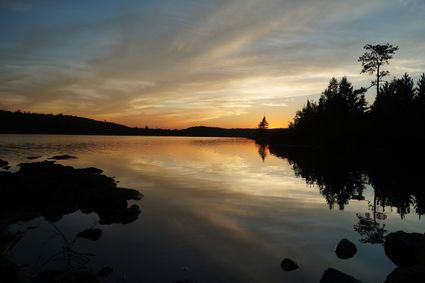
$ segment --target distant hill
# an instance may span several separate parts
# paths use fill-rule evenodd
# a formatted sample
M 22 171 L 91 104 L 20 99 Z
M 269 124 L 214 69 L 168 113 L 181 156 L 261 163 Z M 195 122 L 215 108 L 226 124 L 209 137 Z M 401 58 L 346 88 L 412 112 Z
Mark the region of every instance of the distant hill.
M 49 134 L 127 134 L 132 133 L 133 129 L 122 125 L 110 122 L 103 122 L 81 117 L 58 114 L 59 115 L 47 114 L 32 113 L 17 111 L 15 112 L 0 110 L 0 133 L 16 133 Z
M 18 111 L 15 112 L 0 110 L 0 133 L 38 134 L 69 134 L 92 135 L 130 135 L 153 136 L 200 136 L 223 137 L 254 137 L 257 133 L 257 129 L 229 129 L 214 127 L 197 126 L 181 130 L 141 128 L 137 128 L 129 127 L 115 123 L 90 119 L 76 116 L 59 114 L 56 115 L 24 112 Z

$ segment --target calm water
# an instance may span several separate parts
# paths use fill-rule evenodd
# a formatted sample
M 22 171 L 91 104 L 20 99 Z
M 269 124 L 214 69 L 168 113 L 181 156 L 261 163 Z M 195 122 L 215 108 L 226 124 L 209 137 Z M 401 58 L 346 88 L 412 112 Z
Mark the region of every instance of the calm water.
M 170 282 L 187 279 L 203 282 L 318 282 L 326 268 L 333 267 L 366 282 L 382 282 L 395 267 L 386 257 L 381 244 L 361 243 L 362 236 L 354 228 L 359 221 L 358 215 L 372 215 L 375 208 L 379 224 L 389 232 L 400 230 L 424 233 L 425 224 L 418 214 L 418 205 L 413 196 L 403 213 L 398 207 L 373 207 L 375 193 L 368 181 L 364 181 L 362 195 L 357 201 L 352 194 L 344 201 L 343 210 L 339 209 L 338 200 L 333 203 L 332 194 L 326 192 L 329 183 L 306 182 L 309 173 L 293 169 L 296 162 L 268 154 L 267 149 L 259 148 L 251 140 L 227 138 L 142 137 L 0 135 L 0 158 L 9 161 L 12 171 L 16 171 L 18 162 L 28 162 L 25 157 L 41 155 L 40 161 L 57 154 L 71 154 L 79 158 L 57 162 L 76 167 L 95 167 L 103 169 L 106 176 L 116 176 L 120 186 L 139 190 L 145 196 L 141 201 L 132 201 L 138 204 L 142 211 L 137 220 L 129 224 L 96 225 L 104 231 L 99 241 L 78 240 L 75 247 L 79 252 L 96 254 L 83 263 L 84 267 L 95 272 L 106 265 L 115 271 L 103 282 Z M 62 265 L 60 258 L 48 263 L 49 258 L 62 249 L 61 241 L 52 224 L 39 217 L 28 222 L 10 225 L 10 231 L 25 231 L 23 239 L 11 250 L 14 261 L 20 265 L 29 264 L 26 268 L 29 273 Z M 90 227 L 97 221 L 97 215 L 78 212 L 65 216 L 54 225 L 70 240 L 80 231 Z M 335 246 L 344 237 L 357 244 L 358 252 L 352 259 L 339 260 L 334 253 Z M 286 256 L 301 265 L 298 270 L 287 273 L 280 268 L 280 263 Z M 344 187 L 357 186 L 354 181 Z

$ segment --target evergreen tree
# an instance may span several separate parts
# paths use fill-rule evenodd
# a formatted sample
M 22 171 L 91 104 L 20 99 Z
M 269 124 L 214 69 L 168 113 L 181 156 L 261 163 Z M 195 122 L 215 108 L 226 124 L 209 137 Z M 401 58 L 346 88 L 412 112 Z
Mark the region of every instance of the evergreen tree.
M 290 125 L 290 129 L 299 128 L 297 129 L 303 128 L 307 128 L 312 129 L 314 126 L 315 122 L 317 118 L 317 114 L 318 108 L 316 103 L 312 102 L 311 103 L 308 99 L 306 104 L 302 109 L 297 111 L 293 121 Z
M 415 101 L 419 104 L 425 106 L 425 73 L 423 73 L 417 83 L 417 85 L 415 97 Z
M 358 60 L 362 65 L 362 69 L 361 73 L 368 73 L 371 75 L 375 73 L 376 79 L 372 81 L 372 85 L 376 85 L 377 96 L 379 95 L 380 87 L 380 83 L 381 79 L 389 74 L 389 71 L 380 69 L 386 64 L 389 64 L 389 60 L 392 59 L 393 55 L 399 48 L 388 43 L 384 45 L 374 45 L 368 44 L 363 47 L 367 50 Z
M 352 84 L 348 81 L 346 77 L 343 77 L 339 84 L 339 91 L 340 95 L 344 98 L 346 105 L 347 109 L 346 110 L 350 117 L 358 117 L 363 115 L 367 109 L 367 103 L 365 99 L 364 93 L 366 92 L 366 88 L 361 88 L 354 91 Z
M 263 130 L 268 129 L 269 125 L 269 123 L 267 121 L 265 115 L 260 123 L 259 122 L 258 129 Z
M 319 100 L 318 105 L 308 100 L 306 105 L 299 111 L 298 110 L 290 127 L 303 139 L 311 141 L 314 140 L 322 142 L 351 142 L 353 138 L 357 139 L 366 113 L 367 105 L 364 95 L 366 89 L 363 88 L 355 90 L 351 83 L 344 76 L 339 83 L 335 77 L 331 79 L 328 86 L 323 92 Z
M 380 90 L 380 92 L 377 96 L 373 105 L 373 112 L 379 115 L 391 115 L 395 117 L 405 114 L 411 110 L 412 108 L 415 96 L 414 84 L 412 78 L 406 73 L 400 78 L 394 78 L 390 83 L 386 82 Z
M 334 76 L 330 81 L 327 89 L 323 91 L 321 96 L 319 100 L 319 112 L 324 113 L 331 111 L 334 104 L 337 99 L 338 101 L 338 82 L 337 80 Z

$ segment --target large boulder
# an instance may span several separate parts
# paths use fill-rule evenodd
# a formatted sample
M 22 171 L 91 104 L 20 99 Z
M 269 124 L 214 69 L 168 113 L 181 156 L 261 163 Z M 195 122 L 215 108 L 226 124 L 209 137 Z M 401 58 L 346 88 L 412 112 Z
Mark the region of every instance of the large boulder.
M 402 267 L 407 267 L 412 266 L 418 264 L 425 265 L 425 235 L 418 233 L 408 233 L 401 231 L 397 231 L 399 232 L 394 232 L 387 235 L 385 241 L 385 253 L 390 260 L 396 265 Z

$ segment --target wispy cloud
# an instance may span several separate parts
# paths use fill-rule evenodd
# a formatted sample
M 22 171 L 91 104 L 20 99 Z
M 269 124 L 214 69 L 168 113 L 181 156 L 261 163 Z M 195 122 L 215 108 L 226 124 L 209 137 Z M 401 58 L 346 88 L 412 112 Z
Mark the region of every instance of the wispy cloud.
M 282 121 L 282 125 L 293 114 L 300 103 L 284 99 L 319 94 L 331 76 L 348 76 L 358 85 L 367 84 L 369 77 L 359 74 L 360 68 L 356 61 L 366 43 L 392 42 L 401 48 L 389 70 L 395 75 L 406 71 L 416 75 L 425 70 L 425 1 L 382 0 L 368 1 L 309 0 L 265 1 L 244 0 L 222 1 L 191 0 L 177 1 L 119 1 L 79 1 L 59 2 L 47 1 L 1 1 L 0 22 L 0 106 L 4 108 L 69 113 L 104 119 L 111 119 L 131 125 L 153 124 L 160 126 L 184 127 L 206 122 L 220 126 L 249 126 L 240 119 L 252 122 L 266 114 Z

